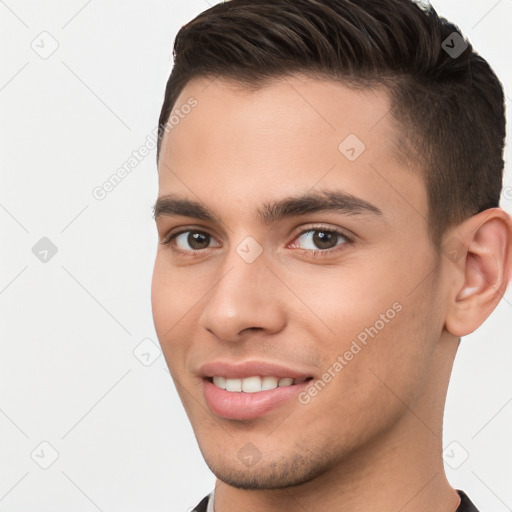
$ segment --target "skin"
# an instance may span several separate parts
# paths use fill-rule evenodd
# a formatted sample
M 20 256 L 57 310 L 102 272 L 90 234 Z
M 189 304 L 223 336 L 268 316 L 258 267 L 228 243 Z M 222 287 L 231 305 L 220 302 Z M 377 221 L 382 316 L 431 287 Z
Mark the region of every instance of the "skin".
M 167 363 L 206 462 L 216 476 L 215 511 L 349 511 L 454 512 L 461 500 L 446 479 L 442 458 L 442 420 L 447 388 L 460 337 L 474 331 L 492 312 L 504 292 L 511 273 L 512 221 L 501 208 L 486 210 L 447 232 L 444 240 L 458 240 L 463 255 L 456 259 L 434 249 L 428 236 L 427 197 L 421 171 L 397 156 L 393 143 L 401 129 L 389 113 L 389 99 L 384 89 L 354 91 L 338 83 L 296 75 L 278 80 L 256 91 L 247 91 L 227 81 L 202 77 L 188 83 L 175 104 L 177 110 L 193 96 L 199 104 L 165 135 L 159 161 L 159 197 L 170 193 L 203 203 L 221 222 L 205 221 L 192 217 L 162 215 L 156 219 L 160 242 L 166 235 L 190 229 L 209 234 L 201 250 L 188 244 L 185 234 L 174 246 L 189 253 L 174 253 L 172 245 L 158 245 L 152 284 L 152 307 L 156 331 Z M 372 325 L 397 302 L 402 308 L 307 405 L 294 400 L 254 420 L 226 420 L 211 413 L 203 395 L 199 367 L 208 361 L 261 359 L 290 365 L 320 378 L 349 347 L 360 332 Z M 264 202 L 321 190 L 342 190 L 377 206 L 383 214 L 322 212 L 294 216 L 265 225 L 255 214 Z M 367 148 L 355 161 L 349 161 L 337 148 L 348 134 L 356 134 Z M 252 263 L 245 262 L 235 249 L 248 235 L 256 239 L 264 252 Z M 345 230 L 354 241 L 336 237 L 329 248 L 315 246 L 313 235 L 323 229 Z M 249 468 L 236 454 L 249 442 L 261 458 Z

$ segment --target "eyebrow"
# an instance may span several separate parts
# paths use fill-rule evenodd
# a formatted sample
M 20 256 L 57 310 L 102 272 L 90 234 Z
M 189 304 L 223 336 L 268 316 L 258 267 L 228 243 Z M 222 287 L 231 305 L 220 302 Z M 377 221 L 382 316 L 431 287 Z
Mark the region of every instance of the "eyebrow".
M 308 192 L 304 194 L 285 198 L 275 201 L 265 203 L 256 212 L 261 222 L 267 225 L 285 218 L 320 212 L 334 212 L 347 215 L 360 214 L 369 214 L 382 217 L 382 211 L 374 205 L 362 199 L 342 191 L 325 190 L 325 191 Z M 169 217 L 180 216 L 195 218 L 200 220 L 221 223 L 220 218 L 211 210 L 199 202 L 181 197 L 173 194 L 169 194 L 157 198 L 156 202 L 153 208 L 153 216 L 155 220 L 163 216 Z

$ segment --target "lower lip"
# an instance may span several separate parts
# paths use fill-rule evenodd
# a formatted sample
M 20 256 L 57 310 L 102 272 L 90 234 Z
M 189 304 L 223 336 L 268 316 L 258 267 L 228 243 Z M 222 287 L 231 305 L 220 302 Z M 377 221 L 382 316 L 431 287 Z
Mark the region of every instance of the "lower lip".
M 235 392 L 227 391 L 218 387 L 208 380 L 204 379 L 203 390 L 206 401 L 211 411 L 215 414 L 226 419 L 237 420 L 245 420 L 257 418 L 279 407 L 284 405 L 299 395 L 310 384 L 311 380 L 289 386 L 284 386 L 273 389 L 255 393 Z

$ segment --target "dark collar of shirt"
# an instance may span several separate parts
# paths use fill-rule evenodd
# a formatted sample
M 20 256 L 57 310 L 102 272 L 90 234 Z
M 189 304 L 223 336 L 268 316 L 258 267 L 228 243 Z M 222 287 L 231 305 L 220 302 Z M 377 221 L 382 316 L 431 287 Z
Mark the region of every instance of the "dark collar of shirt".
M 457 491 L 461 499 L 460 505 L 455 512 L 479 512 L 476 507 L 465 493 L 464 491 L 457 489 Z M 191 512 L 206 512 L 208 503 L 208 494 L 201 501 Z

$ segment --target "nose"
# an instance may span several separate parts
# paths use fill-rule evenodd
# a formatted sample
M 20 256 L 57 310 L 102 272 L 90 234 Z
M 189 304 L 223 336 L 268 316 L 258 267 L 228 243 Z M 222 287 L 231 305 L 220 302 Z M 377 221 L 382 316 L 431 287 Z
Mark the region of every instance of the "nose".
M 263 331 L 267 334 L 279 332 L 285 325 L 285 307 L 283 286 L 272 272 L 267 267 L 268 262 L 264 252 L 255 260 L 249 263 L 242 258 L 233 248 L 218 270 L 213 287 L 206 297 L 204 307 L 199 319 L 199 325 L 217 337 L 220 341 L 240 341 L 246 333 L 256 330 Z

